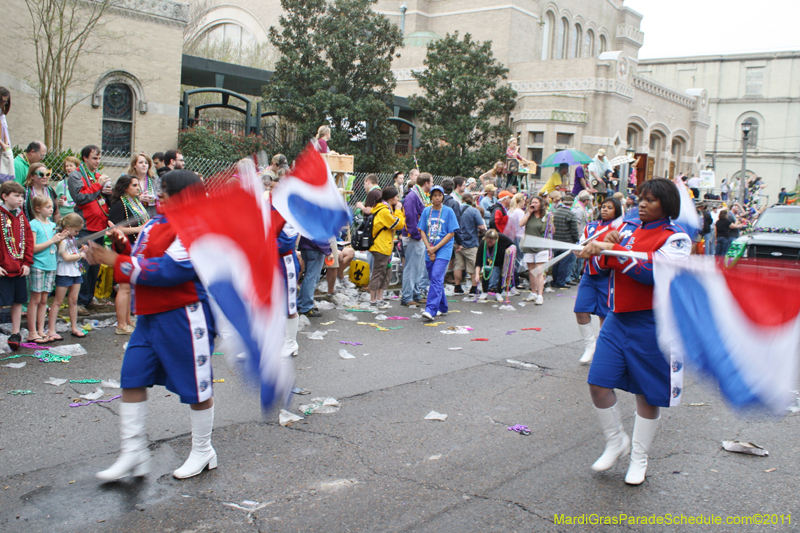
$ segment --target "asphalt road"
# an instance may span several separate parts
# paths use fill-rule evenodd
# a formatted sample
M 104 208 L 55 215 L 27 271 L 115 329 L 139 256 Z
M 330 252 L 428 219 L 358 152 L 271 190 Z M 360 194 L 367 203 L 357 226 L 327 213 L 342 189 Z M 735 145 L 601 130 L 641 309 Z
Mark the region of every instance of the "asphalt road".
M 519 306 L 515 297 L 514 311 L 502 311 L 492 303 L 454 302 L 445 323 L 431 328 L 418 319 L 380 322 L 388 332 L 341 319 L 341 311 L 328 311 L 304 331 L 331 330 L 323 340 L 300 339 L 302 353 L 295 360 L 298 386 L 311 390 L 310 396 L 293 396 L 290 411 L 314 396 L 338 398 L 342 408 L 333 414 L 314 414 L 285 428 L 277 424 L 277 411 L 262 415 L 257 400 L 232 373 L 225 357 L 215 356 L 216 400 L 216 422 L 212 441 L 219 456 L 219 468 L 188 480 L 178 481 L 170 475 L 184 460 L 190 449 L 188 408 L 162 387 L 152 390 L 148 428 L 156 469 L 144 479 L 101 485 L 93 474 L 114 462 L 118 450 L 118 401 L 69 408 L 72 399 L 95 390 L 94 384 L 47 385 L 46 379 L 118 379 L 125 337 L 114 335 L 113 327 L 94 331 L 83 344 L 89 353 L 64 363 L 42 363 L 30 357 L 24 369 L 0 368 L 0 532 L 29 532 L 372 531 L 457 532 L 512 531 L 800 531 L 798 444 L 800 414 L 774 419 L 734 414 L 711 386 L 689 374 L 683 406 L 662 411 L 662 422 L 651 452 L 647 481 L 639 488 L 624 485 L 627 459 L 601 475 L 589 470 L 604 444 L 592 410 L 585 381 L 588 368 L 577 363 L 582 347 L 572 311 L 574 289 L 546 295 L 544 306 Z M 655 517 L 668 515 L 737 517 L 775 513 L 779 525 L 570 525 L 559 518 L 582 515 Z M 724 452 L 721 440 L 753 441 L 769 450 L 769 458 Z M 620 393 L 626 427 L 631 431 L 635 405 L 631 395 Z M 386 315 L 410 317 L 413 313 L 395 303 Z M 507 429 L 516 424 L 528 425 L 533 433 L 525 437 Z M 454 326 L 472 326 L 470 334 L 441 334 Z M 448 415 L 446 422 L 423 420 L 431 410 Z M 29 388 L 34 394 L 16 397 L 4 391 Z M 356 357 L 345 361 L 337 353 L 342 346 Z M 359 320 L 373 322 L 374 315 L 354 313 Z M 105 388 L 106 400 L 120 391 Z M 506 360 L 511 359 L 535 365 L 526 367 Z M 338 341 L 361 342 L 360 346 L 343 345 Z

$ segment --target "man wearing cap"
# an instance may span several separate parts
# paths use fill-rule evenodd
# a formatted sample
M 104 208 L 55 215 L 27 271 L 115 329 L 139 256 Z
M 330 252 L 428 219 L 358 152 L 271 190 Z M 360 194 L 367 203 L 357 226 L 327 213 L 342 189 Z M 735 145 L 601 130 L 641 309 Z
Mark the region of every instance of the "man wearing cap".
M 511 192 L 505 190 L 500 192 L 498 196 L 499 200 L 492 215 L 492 223 L 489 227 L 496 229 L 501 233 L 504 233 L 508 220 L 508 211 L 513 195 Z
M 613 170 L 607 158 L 605 157 L 606 151 L 601 148 L 598 151 L 596 156 L 590 164 L 588 168 L 590 177 L 590 184 L 592 180 L 598 180 L 598 183 L 603 182 L 605 177 L 608 172 Z
M 481 199 L 479 204 L 483 211 L 483 216 L 486 223 L 487 227 L 491 225 L 491 208 L 499 201 L 495 197 L 495 193 L 498 189 L 491 183 L 487 183 L 484 189 L 485 193 L 484 197 Z
M 554 171 L 542 189 L 549 194 L 558 188 L 562 183 L 569 172 L 569 165 L 566 163 L 560 163 L 558 170 Z
M 472 194 L 476 192 L 475 190 L 477 182 L 476 178 L 471 177 L 466 180 L 465 188 L 465 192 Z

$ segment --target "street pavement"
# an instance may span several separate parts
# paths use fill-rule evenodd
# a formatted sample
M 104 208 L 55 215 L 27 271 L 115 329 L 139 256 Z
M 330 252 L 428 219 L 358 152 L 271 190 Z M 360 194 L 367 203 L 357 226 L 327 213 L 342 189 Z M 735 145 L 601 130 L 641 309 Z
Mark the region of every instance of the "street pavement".
M 216 419 L 212 442 L 219 456 L 219 468 L 188 480 L 175 480 L 171 475 L 190 451 L 189 409 L 162 387 L 151 390 L 148 428 L 155 469 L 146 478 L 102 485 L 93 474 L 110 465 L 118 454 L 118 401 L 73 408 L 69 404 L 98 385 L 70 383 L 57 387 L 43 383 L 50 377 L 66 379 L 118 379 L 126 337 L 115 335 L 113 327 L 96 330 L 82 343 L 89 353 L 65 363 L 43 363 L 28 357 L 1 363 L 28 361 L 24 369 L 0 368 L 0 532 L 288 532 L 307 531 L 344 532 L 715 531 L 799 531 L 798 499 L 800 414 L 779 419 L 732 413 L 711 385 L 688 372 L 683 406 L 662 411 L 662 421 L 652 449 L 647 481 L 637 488 L 624 485 L 627 458 L 605 473 L 594 473 L 589 468 L 604 446 L 585 384 L 588 367 L 576 363 L 583 350 L 572 310 L 576 289 L 546 294 L 544 306 L 520 305 L 521 297 L 513 298 L 514 310 L 500 310 L 497 303 L 474 303 L 451 296 L 451 313 L 432 328 L 419 319 L 379 322 L 388 332 L 340 319 L 341 310 L 326 311 L 303 331 L 330 330 L 322 341 L 300 337 L 301 353 L 294 361 L 297 385 L 311 391 L 310 396 L 292 396 L 290 411 L 314 397 L 336 397 L 342 408 L 333 414 L 313 414 L 284 428 L 279 425 L 277 411 L 261 414 L 257 397 L 244 387 L 223 356 L 214 356 L 215 379 Z M 778 525 L 586 525 L 565 523 L 560 516 L 703 516 L 737 517 L 775 513 Z M 768 458 L 723 451 L 721 440 L 752 441 L 769 450 Z M 631 432 L 635 406 L 632 395 L 619 393 L 626 429 Z M 409 317 L 414 313 L 395 302 L 385 315 Z M 516 424 L 528 425 L 532 435 L 524 436 L 507 429 Z M 442 334 L 457 325 L 474 328 L 469 334 Z M 447 421 L 424 420 L 429 411 L 447 414 Z M 34 394 L 14 397 L 4 391 L 29 388 Z M 362 322 L 374 322 L 374 314 L 352 313 Z M 343 347 L 356 357 L 345 361 L 337 353 Z M 106 400 L 120 391 L 104 388 Z

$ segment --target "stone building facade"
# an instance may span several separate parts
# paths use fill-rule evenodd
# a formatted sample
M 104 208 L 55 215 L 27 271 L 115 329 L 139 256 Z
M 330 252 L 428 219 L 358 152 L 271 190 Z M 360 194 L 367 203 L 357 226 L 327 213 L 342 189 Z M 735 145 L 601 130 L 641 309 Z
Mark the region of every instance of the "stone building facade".
M 188 5 L 166 0 L 118 0 L 108 14 L 102 32 L 111 38 L 89 39 L 87 49 L 102 45 L 95 53 L 84 55 L 79 64 L 78 75 L 81 81 L 75 84 L 68 96 L 70 100 L 78 102 L 69 115 L 65 126 L 62 147 L 77 150 L 87 144 L 96 144 L 104 149 L 122 152 L 139 151 L 150 153 L 176 147 L 179 123 L 181 62 L 183 32 L 188 16 Z M 24 147 L 31 141 L 43 139 L 43 124 L 34 87 L 37 79 L 33 44 L 28 40 L 31 32 L 31 21 L 24 0 L 8 0 L 4 6 L 5 47 L 0 57 L 0 86 L 6 86 L 12 93 L 12 106 L 7 118 L 12 144 Z
M 782 186 L 791 191 L 800 184 L 800 51 L 788 52 L 738 54 L 649 60 L 640 62 L 639 73 L 644 79 L 653 80 L 681 89 L 697 86 L 707 87 L 711 125 L 705 147 L 707 165 L 715 165 L 718 185 L 723 178 L 738 179 L 742 166 L 742 122 L 747 120 L 753 125 L 748 140 L 747 171 L 762 176 L 769 187 L 763 190 L 773 202 Z

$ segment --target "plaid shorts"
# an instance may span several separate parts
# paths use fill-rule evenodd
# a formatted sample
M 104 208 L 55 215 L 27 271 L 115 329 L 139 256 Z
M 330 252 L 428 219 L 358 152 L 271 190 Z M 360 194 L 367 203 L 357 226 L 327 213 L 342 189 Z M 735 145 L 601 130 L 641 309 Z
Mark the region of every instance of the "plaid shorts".
M 51 293 L 54 287 L 56 275 L 56 271 L 47 271 L 35 268 L 31 268 L 28 278 L 29 288 L 31 292 L 38 292 Z

